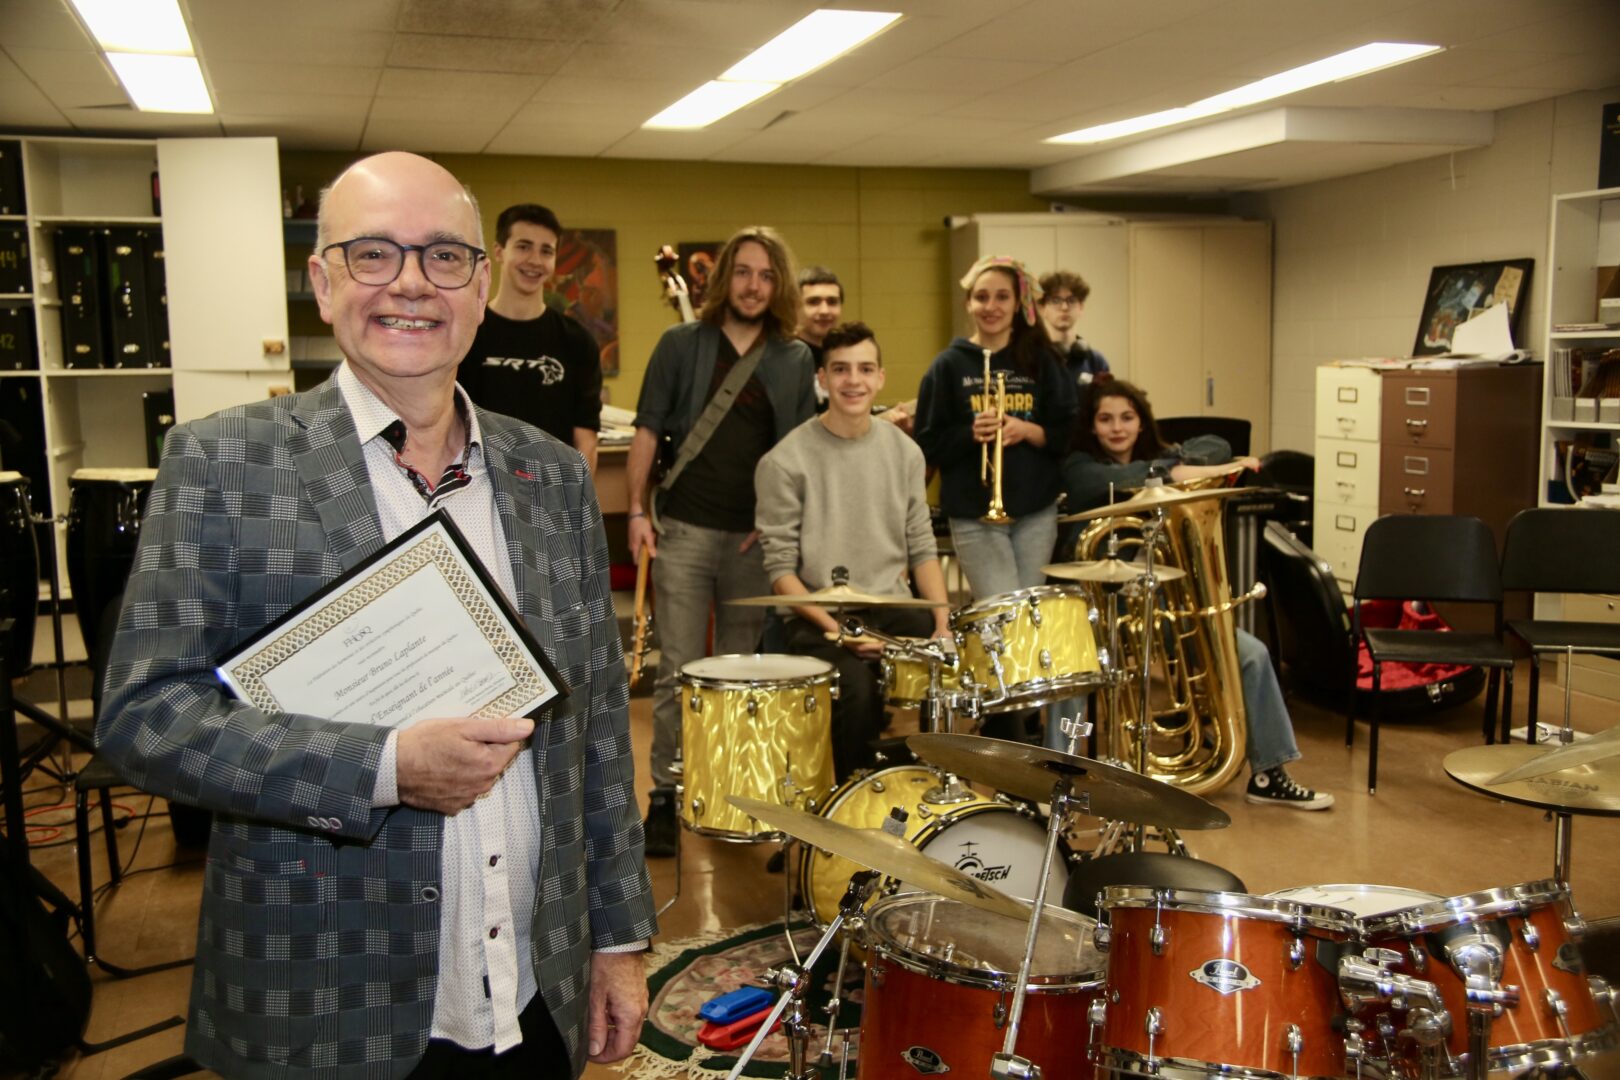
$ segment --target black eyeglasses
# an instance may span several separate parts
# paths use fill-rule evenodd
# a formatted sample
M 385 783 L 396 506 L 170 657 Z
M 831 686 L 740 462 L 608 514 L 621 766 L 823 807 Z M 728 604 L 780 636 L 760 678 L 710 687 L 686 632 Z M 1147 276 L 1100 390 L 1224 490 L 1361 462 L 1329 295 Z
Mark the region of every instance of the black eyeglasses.
M 395 281 L 403 270 L 406 252 L 418 252 L 423 273 L 429 282 L 439 288 L 458 289 L 469 284 L 480 259 L 487 255 L 484 250 L 462 242 L 440 241 L 424 245 L 405 245 L 385 238 L 362 237 L 325 246 L 319 253 L 324 258 L 333 248 L 342 249 L 348 273 L 358 282 L 369 285 L 388 285 Z
M 1071 307 L 1076 307 L 1082 302 L 1075 297 L 1071 296 L 1057 296 L 1049 295 L 1042 300 L 1043 305 L 1051 306 L 1060 309 L 1067 309 Z

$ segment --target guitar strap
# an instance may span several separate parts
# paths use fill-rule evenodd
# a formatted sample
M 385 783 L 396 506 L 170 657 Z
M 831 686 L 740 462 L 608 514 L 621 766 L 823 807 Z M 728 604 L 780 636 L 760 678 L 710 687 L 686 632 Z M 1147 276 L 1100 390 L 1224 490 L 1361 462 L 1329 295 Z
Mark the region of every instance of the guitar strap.
M 767 334 L 761 333 L 749 351 L 734 364 L 679 447 L 674 463 L 656 487 L 648 505 L 649 520 L 655 531 L 662 533 L 657 510 L 660 495 L 671 490 L 683 471 L 702 451 L 762 360 Z

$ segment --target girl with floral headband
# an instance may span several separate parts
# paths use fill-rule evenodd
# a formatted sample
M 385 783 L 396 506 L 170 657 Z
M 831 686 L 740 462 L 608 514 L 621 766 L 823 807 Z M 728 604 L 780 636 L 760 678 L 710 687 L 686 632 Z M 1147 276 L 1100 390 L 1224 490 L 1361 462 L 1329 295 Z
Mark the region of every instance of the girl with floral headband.
M 1050 562 L 1057 534 L 1056 503 L 1061 487 L 1060 467 L 1067 450 L 1077 391 L 1036 315 L 1039 288 L 1020 262 L 1005 255 L 980 259 L 961 280 L 973 333 L 955 340 L 934 359 L 920 386 L 915 435 L 929 464 L 941 471 L 940 500 L 949 521 L 954 548 L 975 601 L 1044 583 L 1040 567 Z M 985 524 L 978 519 L 987 511 L 991 492 L 980 480 L 981 448 L 994 443 L 999 425 L 1003 441 L 1002 499 L 1011 524 Z M 1006 374 L 1006 412 L 998 426 L 992 398 L 997 372 Z M 984 351 L 991 352 L 991 381 L 985 386 Z

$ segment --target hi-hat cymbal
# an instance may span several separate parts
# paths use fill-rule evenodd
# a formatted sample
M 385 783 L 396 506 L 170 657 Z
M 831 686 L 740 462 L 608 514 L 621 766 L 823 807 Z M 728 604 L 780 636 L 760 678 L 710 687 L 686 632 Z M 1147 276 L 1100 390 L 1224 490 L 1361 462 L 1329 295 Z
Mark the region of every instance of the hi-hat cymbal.
M 1057 779 L 1069 776 L 1075 794 L 1088 794 L 1092 816 L 1183 830 L 1223 828 L 1231 824 L 1229 814 L 1203 798 L 1169 784 L 1105 762 L 1030 745 L 976 736 L 933 733 L 908 736 L 907 745 L 923 760 L 955 774 L 1039 803 L 1050 799 Z
M 1494 782 L 1497 777 L 1550 753 L 1543 745 L 1502 744 L 1470 747 L 1448 753 L 1443 763 L 1446 771 L 1454 780 L 1481 793 L 1542 809 L 1580 814 L 1620 816 L 1620 758 L 1611 757 L 1604 760 L 1576 765 L 1553 774 L 1502 783 Z
M 761 822 L 823 850 L 902 881 L 915 888 L 1028 923 L 1032 908 L 953 867 L 928 856 L 904 839 L 876 829 L 853 827 L 782 805 L 730 794 L 726 801 Z
M 729 600 L 727 604 L 734 606 L 753 606 L 776 607 L 809 606 L 832 608 L 896 607 L 901 608 L 936 608 L 949 606 L 946 602 L 913 597 L 871 594 L 856 590 L 846 585 L 835 585 L 804 594 L 777 594 Z
M 1168 485 L 1152 485 L 1141 489 L 1128 499 L 1080 513 L 1059 517 L 1058 521 L 1063 523 L 1092 520 L 1101 518 L 1146 513 L 1158 508 L 1180 503 L 1229 498 L 1248 493 L 1244 488 L 1216 488 L 1185 490 Z
M 1042 573 L 1059 579 L 1107 584 L 1126 584 L 1141 579 L 1147 573 L 1144 565 L 1138 562 L 1110 558 L 1099 560 L 1053 564 L 1042 566 Z M 1154 575 L 1161 582 L 1175 580 L 1185 576 L 1185 571 L 1172 566 L 1155 564 Z
M 1507 770 L 1491 780 L 1492 785 L 1525 780 L 1563 771 L 1575 766 L 1620 756 L 1620 725 L 1585 739 L 1567 744 L 1555 743 L 1544 743 L 1545 750 L 1542 754 Z

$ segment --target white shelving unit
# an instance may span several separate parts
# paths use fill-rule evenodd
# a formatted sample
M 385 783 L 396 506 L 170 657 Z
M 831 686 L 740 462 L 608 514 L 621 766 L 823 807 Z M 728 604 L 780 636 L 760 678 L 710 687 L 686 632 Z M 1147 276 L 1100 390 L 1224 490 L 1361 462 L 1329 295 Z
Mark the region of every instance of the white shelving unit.
M 0 136 L 21 143 L 27 214 L 6 216 L 3 221 L 27 223 L 33 291 L 0 297 L 0 303 L 33 304 L 38 370 L 0 372 L 0 378 L 33 380 L 42 406 L 49 502 L 60 524 L 66 517 L 71 474 L 85 467 L 138 467 L 147 465 L 142 393 L 173 388 L 179 421 L 267 395 L 270 386 L 289 384 L 278 152 L 275 139 L 105 139 L 68 137 Z M 68 224 L 161 227 L 164 240 L 172 369 L 70 369 L 65 365 L 53 233 Z M 162 215 L 153 215 L 152 173 L 162 178 Z M 59 558 L 64 554 L 65 526 L 56 531 Z M 36 486 L 36 509 L 45 502 Z
M 1606 435 L 1610 446 L 1620 443 L 1620 423 L 1553 420 L 1555 349 L 1620 347 L 1620 325 L 1599 330 L 1557 331 L 1557 325 L 1595 322 L 1597 267 L 1620 265 L 1620 187 L 1553 196 L 1551 209 L 1548 270 L 1544 283 L 1547 319 L 1540 472 L 1542 505 L 1548 505 L 1551 486 L 1562 473 L 1555 443 L 1580 436 L 1599 441 Z M 1620 597 L 1567 597 L 1540 594 L 1535 611 L 1540 618 L 1564 617 L 1620 621 Z M 1576 657 L 1573 687 L 1586 692 L 1620 699 L 1620 663 L 1596 657 Z M 1614 558 L 1614 552 L 1590 553 L 1594 558 Z M 1559 682 L 1566 677 L 1560 660 Z

